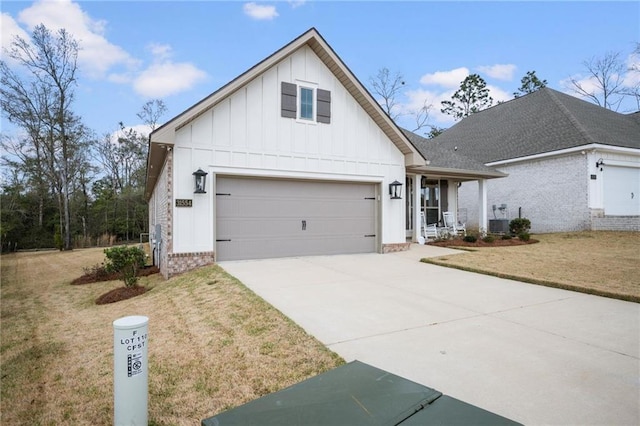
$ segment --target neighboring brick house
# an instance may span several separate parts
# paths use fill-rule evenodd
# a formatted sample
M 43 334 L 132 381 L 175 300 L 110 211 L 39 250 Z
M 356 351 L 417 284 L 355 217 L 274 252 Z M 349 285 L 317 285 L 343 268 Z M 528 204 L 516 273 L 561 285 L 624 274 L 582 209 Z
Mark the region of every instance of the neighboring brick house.
M 533 233 L 589 230 L 617 230 L 640 231 L 640 114 L 620 114 L 548 88 L 536 92 L 498 105 L 465 118 L 436 138 L 415 144 L 421 150 L 433 144 L 443 149 L 473 158 L 508 175 L 508 177 L 487 182 L 487 208 L 491 219 L 512 219 L 520 215 L 531 220 Z M 458 208 L 467 211 L 467 226 L 478 226 L 477 182 L 464 182 L 458 192 Z

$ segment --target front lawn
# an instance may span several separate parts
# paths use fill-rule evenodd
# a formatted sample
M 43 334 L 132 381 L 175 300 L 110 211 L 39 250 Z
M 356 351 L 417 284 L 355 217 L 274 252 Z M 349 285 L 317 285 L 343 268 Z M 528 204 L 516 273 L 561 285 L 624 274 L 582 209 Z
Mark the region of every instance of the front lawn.
M 510 278 L 528 282 L 575 290 L 627 300 L 640 302 L 640 232 L 618 232 L 598 231 L 589 232 L 538 234 L 532 236 L 538 243 L 511 247 L 475 248 L 468 253 L 422 260 L 430 263 Z
M 69 282 L 83 274 L 83 267 L 89 267 L 104 260 L 103 249 L 87 249 L 70 252 L 41 252 L 4 255 L 1 259 L 1 372 L 2 425 L 31 424 L 108 425 L 113 424 L 113 320 L 130 315 L 149 316 L 149 422 L 155 425 L 197 425 L 203 419 L 339 366 L 345 362 L 232 277 L 216 266 L 209 266 L 164 282 L 158 274 L 141 278 L 139 282 L 150 291 L 131 299 L 105 305 L 95 305 L 97 297 L 124 284 L 120 280 L 72 286 Z

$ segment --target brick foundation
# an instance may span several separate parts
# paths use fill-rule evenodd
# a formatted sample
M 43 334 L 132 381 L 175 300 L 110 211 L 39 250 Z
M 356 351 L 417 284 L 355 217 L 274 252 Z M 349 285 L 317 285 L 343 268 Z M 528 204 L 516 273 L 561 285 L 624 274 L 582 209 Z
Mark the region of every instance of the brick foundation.
M 167 271 L 166 275 L 163 273 L 166 279 L 203 266 L 213 264 L 215 263 L 215 252 L 194 252 L 192 253 L 184 253 L 168 254 L 168 258 L 166 271 Z
M 640 216 L 606 216 L 602 217 L 592 217 L 592 230 L 597 231 L 601 230 L 616 231 L 640 231 Z
M 382 249 L 383 253 L 391 253 L 404 251 L 408 251 L 410 248 L 411 243 L 407 242 L 403 243 L 383 244 Z

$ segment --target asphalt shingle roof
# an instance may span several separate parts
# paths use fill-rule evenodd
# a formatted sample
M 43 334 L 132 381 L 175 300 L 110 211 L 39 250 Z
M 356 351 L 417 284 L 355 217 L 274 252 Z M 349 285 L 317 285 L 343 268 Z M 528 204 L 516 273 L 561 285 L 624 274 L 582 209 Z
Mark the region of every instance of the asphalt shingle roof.
M 535 92 L 498 105 L 465 118 L 437 137 L 428 141 L 432 144 L 449 151 L 457 148 L 456 153 L 485 163 L 556 151 L 591 144 L 597 144 L 640 149 L 640 115 L 617 113 L 549 88 L 544 88 Z
M 495 169 L 486 166 L 479 161 L 459 154 L 453 149 L 433 143 L 433 139 L 428 139 L 402 128 L 400 128 L 411 142 L 429 162 L 429 167 L 436 168 L 457 169 L 459 170 L 495 173 Z

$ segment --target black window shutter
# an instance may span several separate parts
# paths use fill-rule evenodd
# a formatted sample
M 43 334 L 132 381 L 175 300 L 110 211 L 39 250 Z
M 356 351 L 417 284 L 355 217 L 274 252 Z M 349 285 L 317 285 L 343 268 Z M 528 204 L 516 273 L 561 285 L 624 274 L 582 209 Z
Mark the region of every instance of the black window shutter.
M 297 109 L 296 111 L 297 103 L 297 85 L 289 83 L 283 81 L 281 84 L 281 116 L 287 118 L 297 118 Z
M 321 123 L 325 123 L 329 124 L 331 115 L 331 92 L 326 90 L 317 89 L 317 122 Z

